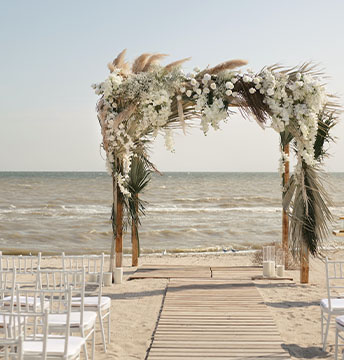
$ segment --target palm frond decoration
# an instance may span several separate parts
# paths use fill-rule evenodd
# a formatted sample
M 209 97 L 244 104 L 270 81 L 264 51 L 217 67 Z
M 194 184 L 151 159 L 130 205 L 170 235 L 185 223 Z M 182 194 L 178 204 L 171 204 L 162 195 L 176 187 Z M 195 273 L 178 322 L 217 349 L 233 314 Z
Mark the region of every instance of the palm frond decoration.
M 132 265 L 137 266 L 137 259 L 140 255 L 140 247 L 138 227 L 140 224 L 140 215 L 145 215 L 145 203 L 139 196 L 147 186 L 151 179 L 151 175 L 152 171 L 148 161 L 142 156 L 133 156 L 128 185 L 131 195 L 128 199 L 128 207 L 132 224 L 132 250 L 133 248 Z

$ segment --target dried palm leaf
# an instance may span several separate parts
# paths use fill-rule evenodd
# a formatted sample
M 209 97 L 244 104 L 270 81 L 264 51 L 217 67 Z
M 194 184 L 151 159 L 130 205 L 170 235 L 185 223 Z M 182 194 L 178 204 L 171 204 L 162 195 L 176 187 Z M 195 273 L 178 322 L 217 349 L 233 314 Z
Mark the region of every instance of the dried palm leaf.
M 155 54 L 151 56 L 150 57 L 147 61 L 142 71 L 144 72 L 148 71 L 151 66 L 156 64 L 159 63 L 160 59 L 165 58 L 163 57 L 169 56 L 166 54 Z
M 141 72 L 145 66 L 149 58 L 152 54 L 148 53 L 145 53 L 136 58 L 132 66 L 132 72 L 136 74 L 137 73 Z
M 181 65 L 185 62 L 190 60 L 192 58 L 190 57 L 186 58 L 185 58 L 171 63 L 165 66 L 165 68 L 167 71 L 171 71 L 172 69 Z

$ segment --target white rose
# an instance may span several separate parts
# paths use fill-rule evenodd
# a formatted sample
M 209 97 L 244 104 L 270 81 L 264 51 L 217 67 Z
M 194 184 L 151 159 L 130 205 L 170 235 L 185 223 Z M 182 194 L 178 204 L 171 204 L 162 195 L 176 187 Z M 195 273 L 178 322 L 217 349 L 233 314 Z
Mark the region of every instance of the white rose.
M 191 80 L 191 85 L 195 86 L 197 83 L 197 82 L 194 78 L 192 79 Z
M 251 77 L 250 77 L 246 75 L 243 76 L 243 81 L 246 82 L 251 82 L 252 81 Z
M 234 87 L 233 83 L 231 82 L 226 82 L 226 84 L 225 85 L 227 89 L 233 89 Z
M 224 93 L 228 96 L 231 96 L 232 95 L 232 91 L 230 90 L 228 90 Z
M 202 90 L 198 88 L 196 91 L 196 92 L 199 96 L 200 94 L 201 96 Z
M 258 77 L 255 77 L 253 80 L 253 81 L 255 84 L 259 84 L 260 80 Z
M 211 80 L 211 75 L 206 73 L 203 78 L 203 79 L 207 81 Z
M 263 88 L 261 88 L 260 91 L 261 94 L 264 94 L 265 92 Z
M 254 88 L 250 88 L 249 91 L 252 95 L 253 94 L 256 92 L 256 89 Z
M 233 92 L 232 95 L 233 97 L 237 97 L 238 96 L 238 92 Z
M 182 96 L 181 95 L 177 95 L 177 97 L 176 97 L 179 102 L 182 98 Z
M 258 91 L 261 87 L 261 84 L 259 83 L 255 85 L 255 87 Z
M 210 88 L 214 90 L 216 89 L 216 84 L 215 83 L 211 83 Z
M 209 88 L 205 87 L 203 90 L 203 93 L 208 94 L 210 92 Z
M 231 81 L 234 85 L 238 80 L 237 78 L 232 78 Z
M 269 88 L 267 91 L 267 95 L 270 96 L 272 96 L 274 93 L 274 89 L 273 88 Z
M 186 89 L 185 87 L 181 87 L 180 90 L 181 93 L 183 93 L 187 90 Z
M 299 80 L 301 79 L 301 73 L 297 73 L 296 75 L 296 79 Z
M 190 96 L 191 98 L 192 92 L 191 90 L 187 90 L 186 93 L 186 94 L 189 98 Z

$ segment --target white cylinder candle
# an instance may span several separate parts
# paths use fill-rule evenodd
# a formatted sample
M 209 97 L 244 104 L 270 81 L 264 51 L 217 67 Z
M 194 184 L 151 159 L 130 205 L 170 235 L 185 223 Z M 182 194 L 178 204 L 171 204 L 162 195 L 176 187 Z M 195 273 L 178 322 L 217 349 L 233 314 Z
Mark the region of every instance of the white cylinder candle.
M 270 261 L 263 261 L 263 276 L 267 277 L 270 276 Z
M 271 277 L 275 277 L 276 276 L 275 269 L 275 261 L 271 261 L 269 262 L 270 264 L 270 275 Z
M 284 265 L 277 265 L 276 268 L 277 276 L 282 277 L 284 277 Z

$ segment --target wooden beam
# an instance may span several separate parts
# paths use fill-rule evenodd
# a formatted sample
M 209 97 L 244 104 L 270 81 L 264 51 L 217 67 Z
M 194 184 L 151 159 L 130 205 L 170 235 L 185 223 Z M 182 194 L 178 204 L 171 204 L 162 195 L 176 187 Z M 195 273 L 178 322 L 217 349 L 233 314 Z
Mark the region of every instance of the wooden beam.
M 304 244 L 301 249 L 300 258 L 301 263 L 300 264 L 300 283 L 304 284 L 309 283 L 309 251 L 308 249 Z
M 282 210 L 282 248 L 284 252 L 284 261 L 286 269 L 288 269 L 288 261 L 289 257 L 288 255 L 289 249 L 288 240 L 289 234 L 288 230 L 289 226 L 289 221 L 288 216 L 285 210 L 283 208 Z M 290 173 L 289 165 L 289 161 L 285 161 L 285 168 L 283 182 L 283 187 L 284 185 L 285 187 L 289 180 L 289 171 Z M 289 143 L 283 146 L 283 152 L 289 156 Z

